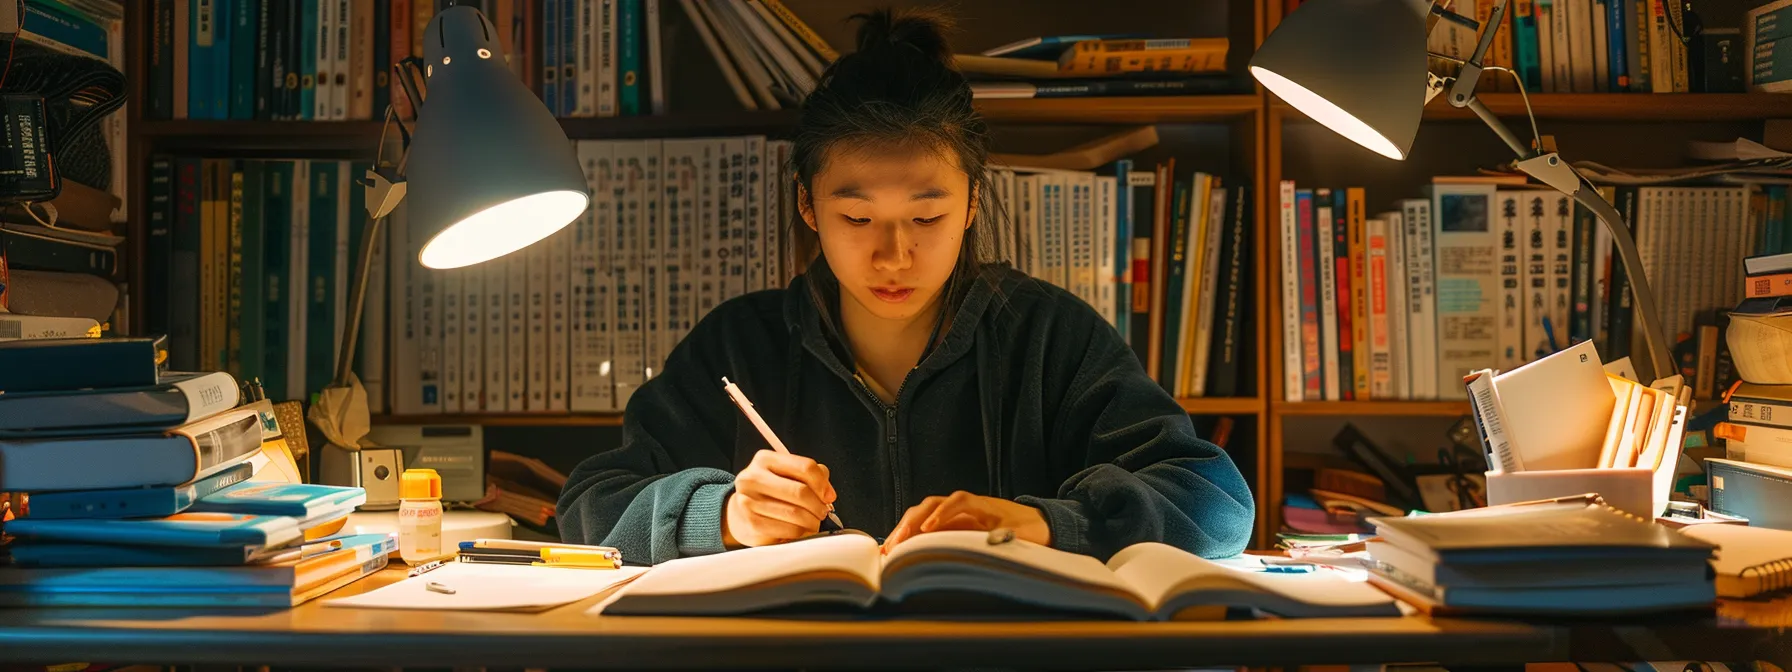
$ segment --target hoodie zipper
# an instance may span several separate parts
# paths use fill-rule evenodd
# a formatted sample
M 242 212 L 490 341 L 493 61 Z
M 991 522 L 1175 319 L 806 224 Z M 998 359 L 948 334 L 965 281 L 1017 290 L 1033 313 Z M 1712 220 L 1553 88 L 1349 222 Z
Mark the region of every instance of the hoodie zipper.
M 898 468 L 899 458 L 897 447 L 897 431 L 896 419 L 897 407 L 887 404 L 867 385 L 859 374 L 855 373 L 853 377 L 869 399 L 883 411 L 885 420 L 884 445 L 886 458 L 889 462 L 894 498 L 896 502 L 905 502 L 905 490 L 900 474 L 902 470 Z M 895 398 L 900 400 L 902 391 L 905 387 L 909 376 L 905 376 L 903 383 L 899 385 Z M 897 521 L 892 519 L 889 524 L 893 527 Z M 913 374 L 915 369 L 911 369 L 909 375 Z

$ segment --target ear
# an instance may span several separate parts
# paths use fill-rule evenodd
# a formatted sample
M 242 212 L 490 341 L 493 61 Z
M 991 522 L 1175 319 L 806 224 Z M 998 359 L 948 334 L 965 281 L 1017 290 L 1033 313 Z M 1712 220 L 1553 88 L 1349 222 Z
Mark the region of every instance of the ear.
M 980 189 L 977 184 L 973 183 L 971 187 L 965 229 L 967 230 L 974 224 L 978 212 Z
M 810 192 L 802 184 L 798 183 L 797 188 L 798 193 L 797 200 L 800 215 L 806 225 L 813 231 L 818 231 L 817 227 L 813 201 Z

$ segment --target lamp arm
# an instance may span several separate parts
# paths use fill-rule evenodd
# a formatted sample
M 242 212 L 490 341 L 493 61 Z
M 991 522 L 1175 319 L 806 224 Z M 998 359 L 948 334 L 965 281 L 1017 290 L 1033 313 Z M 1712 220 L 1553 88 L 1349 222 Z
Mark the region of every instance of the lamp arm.
M 1483 61 L 1503 20 L 1509 0 L 1496 0 L 1480 35 L 1476 49 L 1468 59 L 1463 61 L 1461 69 L 1451 90 L 1449 101 L 1453 107 L 1466 107 L 1475 97 L 1474 92 L 1477 86 L 1483 67 Z
M 1639 376 L 1644 380 L 1653 380 L 1673 372 L 1675 368 L 1671 352 L 1664 341 L 1667 333 L 1662 326 L 1654 293 L 1645 272 L 1634 238 L 1619 212 L 1582 178 L 1579 189 L 1568 193 L 1580 204 L 1595 214 L 1613 238 L 1625 270 L 1633 301 L 1633 313 L 1640 320 L 1644 335 L 1645 347 L 1652 366 L 1645 368 L 1639 366 Z

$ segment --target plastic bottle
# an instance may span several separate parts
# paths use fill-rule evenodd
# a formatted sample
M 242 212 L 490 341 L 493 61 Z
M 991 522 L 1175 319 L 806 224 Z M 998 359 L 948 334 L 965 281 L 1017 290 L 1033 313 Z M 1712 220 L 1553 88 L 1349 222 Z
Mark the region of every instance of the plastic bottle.
M 441 492 L 441 479 L 434 469 L 407 469 L 402 473 L 400 485 L 401 505 L 398 512 L 399 556 L 407 565 L 417 565 L 442 557 L 441 531 L 443 510 L 440 502 Z

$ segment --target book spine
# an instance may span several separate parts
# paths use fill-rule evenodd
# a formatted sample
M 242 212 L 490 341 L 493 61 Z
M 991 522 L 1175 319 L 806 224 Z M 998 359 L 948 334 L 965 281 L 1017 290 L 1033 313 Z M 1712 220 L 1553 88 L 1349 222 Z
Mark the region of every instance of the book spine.
M 336 197 L 331 204 L 335 211 L 335 227 L 336 245 L 331 267 L 334 277 L 335 289 L 330 308 L 332 313 L 331 360 L 330 367 L 333 377 L 337 362 L 341 357 L 344 345 L 342 332 L 347 320 L 347 295 L 350 290 L 348 270 L 354 258 L 351 254 L 357 246 L 350 241 L 358 241 L 364 219 L 352 216 L 351 203 L 364 213 L 365 209 L 351 182 L 353 168 L 348 161 L 340 161 L 336 163 L 337 172 L 334 176 Z
M 267 161 L 245 160 L 242 167 L 242 205 L 238 238 L 239 243 L 233 251 L 233 258 L 240 259 L 239 271 L 235 293 L 241 300 L 233 309 L 239 316 L 235 322 L 240 328 L 238 348 L 239 378 L 245 382 L 265 379 L 266 329 L 264 323 L 265 312 L 257 305 L 266 294 L 265 282 L 266 274 L 265 238 L 268 227 L 266 183 Z
M 232 24 L 231 32 L 234 37 L 230 44 L 228 79 L 228 119 L 246 120 L 255 118 L 255 84 L 263 78 L 257 77 L 256 58 L 259 19 L 256 12 L 260 3 L 256 0 L 228 0 L 234 4 L 230 12 Z
M 307 120 L 328 118 L 316 115 L 319 98 L 318 84 L 320 75 L 320 41 L 323 37 L 322 22 L 322 3 L 328 0 L 298 0 L 302 2 L 300 29 L 296 36 L 299 48 L 297 65 L 300 75 L 296 114 L 297 118 Z
M 1367 256 L 1365 202 L 1364 189 L 1352 187 L 1346 190 L 1346 211 L 1349 240 L 1352 361 L 1355 399 L 1370 400 L 1372 354 L 1369 333 L 1369 284 L 1366 270 Z
M 618 115 L 618 44 L 619 0 L 597 0 L 595 64 L 596 86 L 596 109 L 598 117 L 614 117 Z M 700 20 L 697 16 L 692 16 L 692 20 Z
M 1610 293 L 1608 297 L 1607 310 L 1610 316 L 1610 325 L 1604 350 L 1609 361 L 1629 355 L 1632 336 L 1630 310 L 1632 303 L 1631 292 L 1624 264 L 1615 261 L 1611 265 Z M 1635 236 L 1639 229 L 1636 217 L 1640 215 L 1638 187 L 1618 187 L 1614 203 Z
M 571 241 L 574 227 L 568 225 L 545 241 L 544 252 L 547 256 L 548 276 L 548 326 L 546 330 L 548 366 L 547 410 L 561 412 L 569 411 L 569 321 L 571 281 L 569 270 Z
M 1192 331 L 1185 330 L 1184 341 L 1193 343 L 1186 356 L 1183 383 L 1186 396 L 1197 397 L 1204 395 L 1209 383 L 1208 373 L 1217 295 L 1218 275 L 1228 206 L 1227 189 L 1215 187 L 1209 189 L 1206 215 L 1199 239 L 1191 234 L 1190 242 L 1201 247 L 1190 251 L 1191 260 L 1199 254 L 1199 274 L 1191 274 L 1190 282 L 1195 286 L 1195 290 L 1184 295 L 1194 302 L 1185 308 L 1185 312 L 1193 311 L 1194 317 L 1184 320 L 1185 327 L 1192 327 Z
M 390 0 L 390 44 L 388 48 L 391 58 L 391 63 L 395 65 L 410 57 L 421 55 L 412 51 L 412 32 L 413 28 L 412 11 L 412 0 Z M 388 66 L 387 79 L 388 96 L 395 116 L 401 120 L 411 120 L 414 116 L 412 102 L 403 90 L 400 78 L 393 76 Z M 513 50 L 506 49 L 513 66 L 520 60 L 520 56 Z M 418 2 L 427 2 L 427 0 L 414 0 Z
M 331 72 L 333 90 L 331 99 L 330 120 L 347 120 L 351 102 L 351 70 L 354 66 L 351 57 L 351 31 L 352 15 L 356 12 L 350 0 L 337 0 L 338 4 L 332 18 L 334 23 L 332 36 L 333 60 Z
M 1462 399 L 1466 393 L 1461 381 L 1471 372 L 1491 368 L 1497 354 L 1497 332 L 1493 327 L 1497 319 L 1493 297 L 1497 295 L 1497 241 L 1490 225 L 1495 194 L 1491 185 L 1434 185 L 1432 211 L 1435 215 L 1432 227 L 1436 261 L 1435 268 L 1438 373 L 1438 396 L 1448 399 Z
M 745 179 L 741 192 L 745 219 L 742 240 L 745 271 L 744 283 L 746 292 L 750 293 L 766 288 L 764 281 L 765 276 L 762 235 L 764 213 L 763 209 L 764 191 L 765 142 L 762 136 L 750 136 L 745 139 L 745 165 L 743 174 Z M 668 256 L 664 258 L 668 268 L 672 259 Z
M 548 410 L 548 384 L 550 367 L 548 328 L 549 278 L 548 241 L 544 240 L 525 248 L 514 255 L 523 260 L 526 267 L 526 347 L 525 360 L 527 373 L 525 407 L 527 411 L 536 412 Z
M 337 180 L 338 165 L 335 161 L 317 160 L 310 164 L 309 255 L 306 270 L 309 287 L 307 299 L 307 330 L 305 338 L 305 390 L 308 394 L 323 389 L 333 377 L 336 333 L 335 308 L 336 295 L 340 290 L 336 280 L 335 266 L 337 255 L 337 228 L 347 224 L 336 220 Z
M 187 101 L 188 117 L 195 119 L 212 119 L 211 86 L 211 60 L 215 51 L 217 31 L 215 4 L 224 0 L 192 0 L 190 15 L 190 41 L 187 76 L 188 90 Z
M 1106 322 L 1119 328 L 1119 317 L 1116 309 L 1117 283 L 1115 253 L 1117 230 L 1115 203 L 1117 181 L 1111 177 L 1103 176 L 1094 178 L 1095 184 L 1092 208 L 1095 219 L 1093 249 L 1095 269 L 1094 278 L 1096 302 L 1095 306 Z
M 1393 399 L 1392 337 L 1389 311 L 1388 254 L 1388 222 L 1380 217 L 1366 220 L 1366 275 L 1368 279 L 1370 375 L 1369 399 Z
M 1097 235 L 1099 225 L 1094 215 L 1095 187 L 1095 175 L 1084 172 L 1069 177 L 1070 211 L 1070 249 L 1068 272 L 1072 288 L 1092 306 L 1102 305 L 1097 293 L 1096 272 L 1100 267 L 1095 255 Z
M 392 0 L 376 0 L 372 15 L 373 25 L 367 39 L 371 41 L 371 62 L 370 69 L 368 118 L 377 121 L 383 120 L 392 100 L 390 75 L 394 61 L 392 48 L 394 44 L 394 23 L 392 19 Z
M 575 8 L 577 16 L 577 41 L 572 50 L 575 67 L 576 91 L 572 116 L 583 117 L 596 116 L 596 90 L 597 78 L 594 68 L 593 58 L 595 50 L 593 46 L 596 20 L 597 0 L 576 3 Z
M 1555 35 L 1555 0 L 1534 0 L 1533 5 L 1538 42 L 1540 85 L 1539 92 L 1558 92 L 1563 90 L 1557 82 Z
M 587 181 L 592 186 L 593 200 L 589 219 L 581 224 L 587 226 L 585 239 L 579 248 L 583 256 L 580 261 L 581 274 L 587 292 L 580 320 L 586 326 L 584 363 L 574 375 L 574 384 L 585 389 L 583 394 L 575 393 L 572 403 L 575 410 L 608 411 L 622 408 L 616 402 L 612 367 L 608 365 L 615 355 L 613 333 L 617 324 L 615 271 L 612 265 L 616 225 L 616 202 L 610 184 L 614 143 L 600 142 L 580 142 L 580 150 L 587 166 Z M 707 166 L 714 141 L 702 143 L 701 166 Z M 699 200 L 704 192 L 699 190 Z
M 290 207 L 288 234 L 288 257 L 286 265 L 286 315 L 287 337 L 286 356 L 282 365 L 288 385 L 281 392 L 286 400 L 306 401 L 306 320 L 309 304 L 309 283 L 308 260 L 310 217 L 310 161 L 300 160 L 291 162 L 292 186 L 288 196 Z M 402 235 L 397 235 L 394 245 L 405 240 Z M 395 302 L 402 306 L 406 302 Z
M 1571 197 L 1565 194 L 1554 194 L 1547 203 L 1551 210 L 1550 226 L 1547 231 L 1547 243 L 1549 247 L 1550 284 L 1549 312 L 1552 328 L 1552 353 L 1571 346 L 1570 334 L 1572 330 L 1573 309 L 1572 304 L 1572 278 L 1573 262 L 1572 239 L 1574 227 L 1574 204 Z
M 1513 8 L 1513 25 L 1514 55 L 1517 69 L 1527 92 L 1543 92 L 1539 58 L 1538 30 L 1533 0 L 1514 0 L 1512 4 Z
M 614 282 L 614 328 L 612 332 L 615 365 L 612 370 L 616 408 L 625 408 L 634 391 L 644 382 L 644 346 L 642 294 L 640 288 L 644 274 L 640 267 L 642 217 L 637 184 L 644 178 L 644 143 L 632 141 L 615 143 L 612 158 L 612 194 L 615 210 L 611 263 Z M 726 264 L 726 256 L 718 259 Z
M 349 70 L 347 119 L 362 120 L 374 120 L 374 76 L 377 62 L 375 57 L 376 41 L 376 3 L 371 0 L 357 0 L 353 5 L 353 9 L 348 19 L 349 53 Z M 378 42 L 384 42 L 384 34 L 380 32 Z
M 1193 181 L 1176 183 L 1171 209 L 1174 214 L 1170 224 L 1167 252 L 1169 256 L 1164 281 L 1162 330 L 1157 381 L 1169 394 L 1177 395 L 1178 361 L 1182 313 L 1188 306 L 1184 298 L 1186 286 L 1188 235 L 1190 221 L 1191 199 L 1196 197 L 1195 191 L 1204 177 L 1196 176 Z
M 234 3 L 240 0 L 212 0 L 214 7 L 214 39 L 213 48 L 209 56 L 208 89 L 210 112 L 209 119 L 224 120 L 231 118 L 232 65 L 234 58 L 233 42 L 234 20 Z
M 560 106 L 557 116 L 566 117 L 574 116 L 578 103 L 578 75 L 576 61 L 579 44 L 578 37 L 579 29 L 577 6 L 585 3 L 589 0 L 562 0 L 559 6 L 560 16 L 558 25 L 560 82 L 559 102 Z
M 731 138 L 725 141 L 727 164 L 725 190 L 727 213 L 725 220 L 726 236 L 723 244 L 726 251 L 723 301 L 746 292 L 745 238 L 746 140 L 742 138 Z M 651 159 L 658 156 L 658 144 L 648 142 L 644 151 L 643 165 L 652 167 Z M 646 255 L 652 248 L 646 246 L 653 234 L 650 230 L 642 234 L 643 245 L 641 254 Z M 646 174 L 649 180 L 656 178 L 656 173 L 650 170 Z
M 1674 93 L 1674 75 L 1671 61 L 1673 33 L 1667 23 L 1668 19 L 1662 0 L 1649 0 L 1648 10 L 1651 26 L 1649 37 L 1650 46 L 1649 53 L 1651 64 L 1651 91 L 1655 93 Z
M 618 30 L 619 115 L 634 116 L 641 114 L 640 98 L 641 54 L 641 36 L 643 15 L 642 0 L 615 0 L 619 3 Z
M 173 317 L 171 306 L 178 299 L 174 294 L 173 260 L 174 256 L 175 186 L 175 162 L 170 156 L 158 154 L 152 157 L 149 166 L 146 215 L 145 278 L 147 285 L 144 297 L 145 313 L 143 322 L 149 335 L 169 335 Z
M 1397 209 L 1380 214 L 1387 223 L 1387 297 L 1390 334 L 1389 357 L 1392 381 L 1391 386 L 1394 399 L 1412 399 L 1410 355 L 1410 328 L 1408 321 L 1411 314 L 1409 295 L 1406 285 L 1409 275 L 1407 270 L 1406 239 L 1403 213 Z
M 650 140 L 641 142 L 641 178 L 634 191 L 640 210 L 640 244 L 637 261 L 641 270 L 641 295 L 643 354 L 643 381 L 650 380 L 659 374 L 666 352 L 664 340 L 666 319 L 665 247 L 668 236 L 664 224 L 664 208 L 662 186 L 661 141 Z M 745 236 L 745 166 L 742 160 L 731 190 L 740 228 L 735 231 L 734 259 L 739 260 L 734 265 L 737 287 L 744 287 L 744 247 L 740 241 Z
M 1629 67 L 1630 62 L 1627 51 L 1629 42 L 1634 33 L 1630 30 L 1626 20 L 1631 0 L 1604 0 L 1608 51 L 1606 56 L 1609 72 L 1608 89 L 1612 92 L 1627 92 L 1632 82 Z
M 209 240 L 207 254 L 211 262 L 209 279 L 212 289 L 206 315 L 207 330 L 210 340 L 206 355 L 210 366 L 207 370 L 229 370 L 229 331 L 234 324 L 229 318 L 229 295 L 234 276 L 230 264 L 231 234 L 231 179 L 233 172 L 233 161 L 228 159 L 214 160 L 214 183 L 210 225 L 208 229 Z
M 1340 400 L 1358 400 L 1356 382 L 1356 348 L 1359 341 L 1355 327 L 1356 317 L 1354 285 L 1353 260 L 1351 254 L 1351 236 L 1347 189 L 1333 189 L 1331 206 L 1335 301 L 1337 317 L 1337 338 L 1333 342 L 1338 353 L 1338 373 Z
M 460 401 L 462 413 L 474 413 L 486 411 L 486 370 L 485 280 L 489 273 L 488 269 L 474 267 L 459 270 L 461 295 L 459 310 L 459 349 Z M 457 353 L 448 345 L 449 331 L 457 325 L 444 319 L 444 368 Z
M 1571 252 L 1574 258 L 1571 276 L 1571 313 L 1568 343 L 1573 344 L 1593 339 L 1593 298 L 1595 290 L 1594 243 L 1594 231 L 1599 225 L 1590 211 L 1576 204 L 1573 225 Z
M 541 50 L 542 56 L 540 89 L 542 99 L 547 109 L 556 116 L 560 116 L 560 43 L 558 25 L 560 15 L 559 3 L 573 0 L 541 0 Z
M 1555 0 L 1552 21 L 1554 36 L 1553 49 L 1557 92 L 1591 92 L 1591 88 L 1584 88 L 1580 75 L 1580 66 L 1584 63 L 1579 42 L 1589 38 L 1590 26 L 1578 21 L 1583 15 L 1582 4 L 1587 0 Z M 1590 84 L 1590 77 L 1584 84 Z
M 789 156 L 794 147 L 791 141 L 768 141 L 762 186 L 765 192 L 763 203 L 765 214 L 762 220 L 763 231 L 761 237 L 765 271 L 764 287 L 768 289 L 782 288 L 783 284 L 782 244 L 784 229 L 787 221 L 783 216 L 788 204 L 785 195 L 795 178 L 788 174 Z M 680 225 L 691 232 L 686 237 L 687 246 L 694 238 L 694 223 Z M 687 253 L 686 272 L 685 278 L 689 278 L 689 263 Z M 1111 270 L 1111 255 L 1107 267 Z M 680 338 L 683 332 L 689 332 L 688 327 L 681 331 Z
M 665 66 L 666 61 L 664 43 L 661 36 L 661 0 L 644 0 L 645 46 L 646 87 L 648 98 L 648 113 L 656 115 L 666 115 Z M 748 11 L 743 5 L 741 11 Z
M 1409 238 L 1409 303 L 1412 313 L 1409 322 L 1413 331 L 1412 350 L 1414 398 L 1428 400 L 1438 398 L 1437 382 L 1438 350 L 1437 324 L 1438 308 L 1436 290 L 1435 239 L 1431 201 L 1427 199 L 1412 199 L 1405 202 L 1405 220 Z
M 1589 86 L 1588 91 L 1597 92 L 1608 92 L 1609 69 L 1606 16 L 1606 0 L 1592 0 L 1592 3 L 1577 3 L 1575 11 L 1583 34 L 1578 39 L 1577 59 L 1585 59 L 1584 65 L 1580 65 L 1577 75 Z
M 1528 290 L 1526 268 L 1529 227 L 1523 224 L 1528 221 L 1520 215 L 1527 194 L 1517 191 L 1499 191 L 1497 195 L 1497 207 L 1495 223 L 1498 227 L 1500 287 L 1500 302 L 1498 306 L 1499 333 L 1497 366 L 1498 370 L 1509 371 L 1523 365 L 1527 359 L 1525 309 Z
M 1324 388 L 1324 330 L 1321 314 L 1321 303 L 1319 241 L 1311 189 L 1297 189 L 1294 193 L 1297 234 L 1297 246 L 1299 283 L 1300 345 L 1301 400 L 1320 401 L 1326 399 Z
M 663 353 L 669 354 L 694 325 L 696 285 L 693 281 L 693 261 L 696 248 L 697 188 L 696 184 L 703 141 L 665 141 L 662 146 L 663 158 L 662 201 L 664 206 L 665 232 L 662 261 L 665 271 L 665 336 L 662 340 Z M 773 179 L 767 177 L 757 185 L 760 190 Z
M 173 119 L 173 79 L 174 3 L 187 0 L 151 0 L 150 18 L 152 23 L 149 35 L 148 64 L 147 106 L 146 117 L 153 119 Z
M 1627 68 L 1630 74 L 1630 82 L 1629 91 L 1634 92 L 1653 92 L 1651 72 L 1653 61 L 1650 39 L 1653 25 L 1649 7 L 1650 0 L 1626 0 L 1626 23 L 1628 30 L 1625 38 L 1627 62 Z
M 1196 40 L 1179 40 L 1180 45 L 1134 45 L 1098 40 L 1080 42 L 1064 53 L 1059 62 L 1059 72 L 1100 76 L 1128 73 L 1159 72 L 1211 72 L 1224 70 L 1227 50 L 1224 40 Z M 1160 41 L 1146 39 L 1146 43 Z
M 317 120 L 331 120 L 335 91 L 333 84 L 336 66 L 335 57 L 335 31 L 337 0 L 317 0 L 316 47 L 315 52 L 316 68 L 314 104 L 311 118 Z
M 530 258 L 525 254 L 514 253 L 503 257 L 506 273 L 504 305 L 505 317 L 505 410 L 512 412 L 528 411 L 528 384 L 530 376 L 528 351 L 531 343 L 529 330 Z
M 1341 333 L 1338 300 L 1339 275 L 1337 271 L 1335 221 L 1332 215 L 1332 189 L 1317 189 L 1313 193 L 1316 228 L 1315 246 L 1318 252 L 1318 267 L 1321 315 L 1321 374 L 1323 400 L 1338 401 L 1343 399 L 1339 376 L 1341 363 L 1339 339 Z
M 1726 417 L 1731 422 L 1749 425 L 1792 429 L 1792 403 L 1774 400 L 1742 398 L 1738 396 L 1730 399 L 1727 406 Z
M 1505 428 L 1507 424 L 1493 382 L 1493 372 L 1488 369 L 1471 373 L 1466 379 L 1467 393 L 1471 400 L 1473 413 L 1487 457 L 1487 464 L 1495 470 L 1510 473 L 1521 471 L 1523 467 L 1511 445 Z
M 481 264 L 484 314 L 482 321 L 484 329 L 483 347 L 485 351 L 483 360 L 484 380 L 482 387 L 484 398 L 482 409 L 484 413 L 500 413 L 508 410 L 508 385 L 510 377 L 507 360 L 509 349 L 507 342 L 508 329 L 506 324 L 509 274 L 508 261 L 501 257 Z
M 1114 265 L 1116 289 L 1113 309 L 1116 329 L 1122 341 L 1130 343 L 1133 281 L 1132 275 L 1133 203 L 1133 190 L 1131 186 L 1132 159 L 1121 159 L 1115 162 L 1115 180 L 1113 200 L 1114 234 L 1115 238 Z M 1012 174 L 1004 170 L 1000 184 L 1005 185 L 1000 196 L 1004 204 L 1013 202 L 1006 186 L 1012 181 Z M 1005 241 L 1011 250 L 1007 257 L 1012 260 L 1017 236 L 1009 235 Z
M 441 402 L 445 413 L 460 413 L 469 411 L 464 396 L 466 388 L 463 375 L 462 310 L 465 295 L 462 276 L 473 271 L 465 268 L 443 271 L 437 286 L 443 327 L 442 332 Z
M 1251 221 L 1250 192 L 1248 187 L 1238 186 L 1230 189 L 1231 197 L 1226 212 L 1221 257 L 1217 283 L 1220 287 L 1217 311 L 1218 336 L 1213 340 L 1207 376 L 1209 396 L 1224 397 L 1239 396 L 1243 391 L 1241 366 L 1244 316 L 1245 273 L 1248 267 L 1249 245 L 1246 236 L 1247 222 Z

